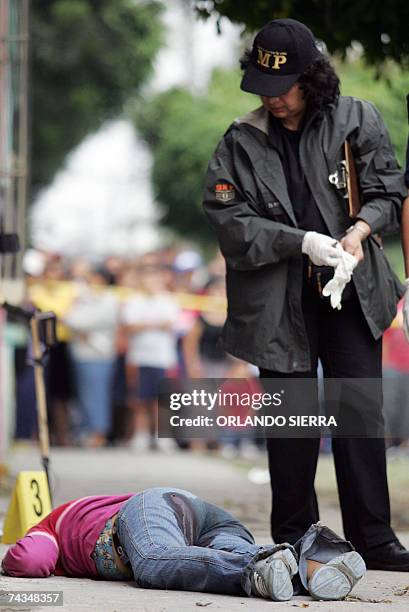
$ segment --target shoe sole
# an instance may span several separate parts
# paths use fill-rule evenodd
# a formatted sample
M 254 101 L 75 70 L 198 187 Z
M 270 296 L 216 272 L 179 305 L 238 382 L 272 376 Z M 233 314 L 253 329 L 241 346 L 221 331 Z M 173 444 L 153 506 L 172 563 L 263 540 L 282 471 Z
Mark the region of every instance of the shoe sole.
M 298 566 L 293 554 L 290 550 L 285 549 L 276 553 L 274 560 L 272 562 L 274 568 L 272 593 L 271 598 L 276 601 L 289 601 L 293 595 L 292 577 L 298 572 Z
M 335 558 L 314 572 L 314 573 L 308 584 L 308 589 L 311 595 L 314 599 L 325 600 L 340 600 L 347 596 L 358 581 L 365 574 L 366 568 L 365 563 L 361 556 L 355 551 L 352 551 Z
M 289 573 L 288 567 L 282 559 L 273 559 L 270 563 L 273 576 L 271 592 L 271 599 L 274 601 L 289 601 L 293 595 L 293 587 L 290 574 Z

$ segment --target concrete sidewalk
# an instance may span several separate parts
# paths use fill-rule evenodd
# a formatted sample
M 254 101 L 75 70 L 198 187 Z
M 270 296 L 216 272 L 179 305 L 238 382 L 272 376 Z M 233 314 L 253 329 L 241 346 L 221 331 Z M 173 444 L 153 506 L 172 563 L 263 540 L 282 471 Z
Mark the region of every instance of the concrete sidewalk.
M 175 486 L 187 489 L 226 508 L 248 525 L 259 543 L 270 542 L 268 521 L 270 500 L 269 484 L 254 484 L 248 477 L 250 463 L 226 461 L 217 456 L 179 452 L 168 454 L 141 452 L 119 449 L 92 451 L 73 449 L 52 449 L 53 492 L 55 505 L 75 497 L 93 494 L 112 494 L 138 491 L 151 486 Z M 339 610 L 381 610 L 391 606 L 397 610 L 409 610 L 409 573 L 379 572 L 369 571 L 346 602 L 315 602 L 309 597 L 296 597 L 290 602 L 276 603 L 263 600 L 185 592 L 148 590 L 137 588 L 131 583 L 119 583 L 55 577 L 44 579 L 18 579 L 0 576 L 0 591 L 49 590 L 62 590 L 64 595 L 64 611 L 78 610 L 115 611 L 179 611 L 201 609 L 230 611 L 243 610 L 275 610 L 298 607 L 324 611 Z M 12 471 L 10 483 L 19 471 L 25 469 L 41 469 L 36 450 L 21 449 L 13 452 L 9 460 Z M 337 531 L 341 531 L 339 512 L 333 502 L 329 502 L 322 490 L 321 520 Z M 331 459 L 323 456 L 320 460 L 320 470 L 331 471 Z M 3 496 L 0 500 L 0 523 L 3 519 L 9 499 Z M 409 534 L 403 532 L 400 536 L 403 543 L 409 546 Z M 6 546 L 0 546 L 0 557 L 4 554 Z M 19 609 L 0 606 L 1 610 Z M 317 480 L 320 494 L 320 471 Z M 257 467 L 264 467 L 262 459 Z M 47 609 L 40 606 L 32 610 Z M 22 606 L 26 611 L 31 606 Z

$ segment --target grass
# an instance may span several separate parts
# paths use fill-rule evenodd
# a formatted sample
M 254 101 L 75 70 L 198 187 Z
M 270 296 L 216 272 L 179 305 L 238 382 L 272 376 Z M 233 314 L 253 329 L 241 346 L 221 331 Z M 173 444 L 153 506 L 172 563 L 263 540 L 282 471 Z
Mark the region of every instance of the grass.
M 409 530 L 409 452 L 405 455 L 400 454 L 388 457 L 388 477 L 391 503 L 392 519 L 392 524 L 395 529 L 400 531 Z M 316 480 L 316 489 L 320 502 L 338 509 L 338 497 L 335 473 L 332 455 L 321 454 L 319 459 Z M 250 461 L 239 459 L 234 461 L 235 465 L 241 470 L 248 472 L 250 468 L 256 466 L 262 468 L 267 468 L 267 455 L 262 453 L 257 461 Z
M 400 279 L 402 280 L 405 278 L 403 257 L 401 243 L 399 239 L 395 238 L 386 240 L 384 246 L 385 253 L 393 269 Z
M 392 522 L 395 529 L 400 530 L 409 530 L 409 454 L 405 456 L 401 455 L 388 459 L 388 477 L 392 511 Z M 338 506 L 338 501 L 337 490 L 334 467 L 331 455 L 321 455 L 317 470 L 316 487 L 320 499 L 330 505 Z

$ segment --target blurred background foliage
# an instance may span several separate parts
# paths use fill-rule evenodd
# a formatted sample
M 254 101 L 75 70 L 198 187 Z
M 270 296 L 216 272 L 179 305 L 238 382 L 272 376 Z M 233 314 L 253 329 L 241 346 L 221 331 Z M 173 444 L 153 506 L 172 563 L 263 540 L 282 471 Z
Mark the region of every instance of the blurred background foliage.
M 409 62 L 409 39 L 408 35 L 409 7 L 407 0 L 390 0 L 386 3 L 379 0 L 361 0 L 357 2 L 350 2 L 343 0 L 316 0 L 309 2 L 302 0 L 250 0 L 193 0 L 199 14 L 205 18 L 211 15 L 228 17 L 232 22 L 244 24 L 248 31 L 255 31 L 272 19 L 287 17 L 297 19 L 310 27 L 316 37 L 323 40 L 331 53 L 340 52 L 344 54 L 353 41 L 359 41 L 363 47 L 366 60 L 372 64 L 381 64 L 385 59 L 390 58 L 403 65 Z
M 240 91 L 240 70 L 218 70 L 214 72 L 207 90 L 198 94 L 185 89 L 173 89 L 138 103 L 133 113 L 135 124 L 150 146 L 154 156 L 153 179 L 157 197 L 165 209 L 164 222 L 182 235 L 188 234 L 205 245 L 214 242 L 214 235 L 204 218 L 202 208 L 203 179 L 209 159 L 222 135 L 235 118 L 259 106 L 259 99 L 255 96 Z M 409 75 L 397 65 L 391 63 L 389 72 L 393 77 L 389 85 L 385 79 L 375 79 L 375 69 L 366 67 L 362 61 L 346 62 L 336 59 L 335 64 L 341 79 L 343 95 L 352 95 L 365 98 L 375 103 L 383 115 L 390 132 L 399 160 L 403 164 L 407 135 L 407 122 L 404 92 L 409 91 Z
M 107 119 L 120 116 L 126 102 L 136 129 L 149 145 L 153 155 L 153 183 L 156 197 L 164 212 L 163 223 L 180 235 L 209 248 L 214 243 L 214 235 L 203 215 L 201 203 L 204 177 L 208 160 L 221 137 L 233 119 L 260 105 L 256 97 L 240 92 L 240 70 L 217 69 L 205 91 L 195 91 L 190 88 L 174 88 L 159 94 L 141 97 L 141 87 L 149 82 L 157 52 L 164 44 L 164 31 L 161 19 L 163 6 L 159 1 L 109 0 L 35 0 L 31 4 L 32 112 L 32 192 L 49 183 L 69 152 Z M 332 0 L 275 2 L 273 8 L 270 0 L 239 1 L 235 0 L 200 1 L 192 0 L 199 14 L 223 16 L 243 25 L 243 45 L 250 42 L 250 33 L 274 17 L 294 16 L 308 24 L 319 38 L 323 39 L 332 53 L 342 84 L 342 93 L 372 100 L 383 114 L 399 159 L 403 163 L 407 129 L 405 95 L 409 90 L 409 74 L 404 71 L 409 55 L 407 27 L 409 20 L 409 3 L 396 0 L 388 4 L 377 2 L 348 3 Z M 355 40 L 362 44 L 361 58 L 352 62 L 347 47 L 356 48 Z
M 375 104 L 382 114 L 389 131 L 399 162 L 404 165 L 406 148 L 408 119 L 405 99 L 409 89 L 409 72 L 392 61 L 385 62 L 384 72 L 389 78 L 377 78 L 375 67 L 367 67 L 363 61 L 347 62 L 336 62 L 336 68 L 341 80 L 341 95 L 351 95 L 369 100 Z
M 56 171 L 60 168 L 67 153 L 80 143 L 85 136 L 94 131 L 107 119 L 119 115 L 126 100 L 135 93 L 151 74 L 156 53 L 162 43 L 162 26 L 160 20 L 162 5 L 157 1 L 137 2 L 129 0 L 34 0 L 31 4 L 31 44 L 32 152 L 31 182 L 34 191 L 49 182 Z
M 254 98 L 240 91 L 238 87 L 238 72 L 216 69 L 205 93 L 195 94 L 186 89 L 175 88 L 160 94 L 151 100 L 138 103 L 134 115 L 136 126 L 152 150 L 154 159 L 153 168 L 153 181 L 158 201 L 163 205 L 165 212 L 163 222 L 180 234 L 198 240 L 203 244 L 215 242 L 214 234 L 204 217 L 202 209 L 203 182 L 208 161 L 218 141 L 234 118 L 253 108 L 255 104 Z

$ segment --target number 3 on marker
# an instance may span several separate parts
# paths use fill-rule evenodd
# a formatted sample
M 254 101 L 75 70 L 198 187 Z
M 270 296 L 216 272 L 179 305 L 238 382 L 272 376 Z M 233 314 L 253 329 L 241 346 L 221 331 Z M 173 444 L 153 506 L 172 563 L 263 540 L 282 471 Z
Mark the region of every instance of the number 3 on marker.
M 34 498 L 33 509 L 35 513 L 37 516 L 41 516 L 43 512 L 43 505 L 42 501 L 40 497 L 40 488 L 39 484 L 37 480 L 33 478 L 31 481 L 30 486 Z

